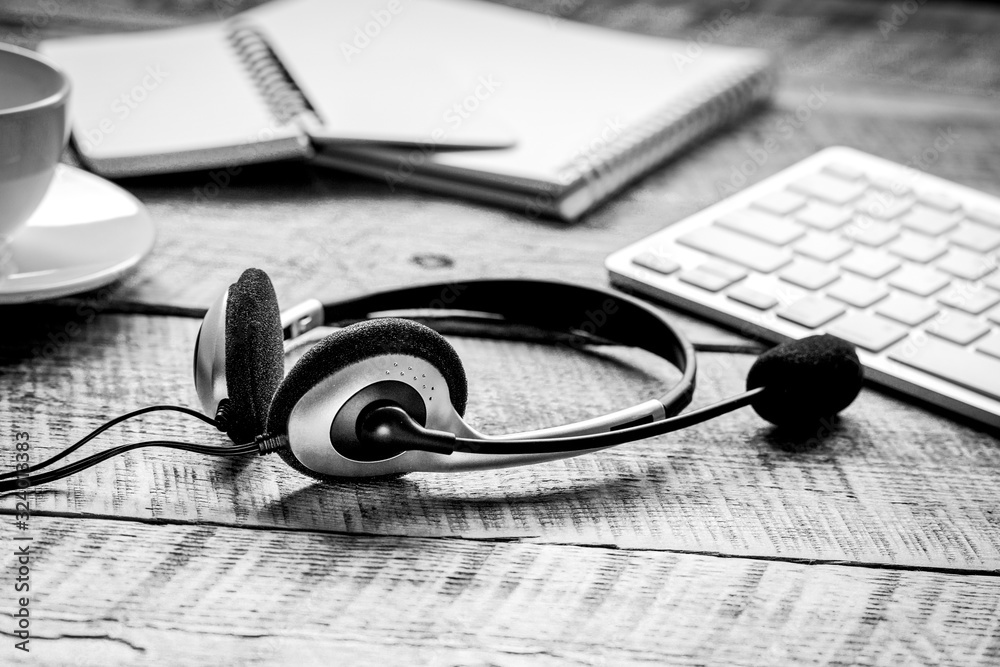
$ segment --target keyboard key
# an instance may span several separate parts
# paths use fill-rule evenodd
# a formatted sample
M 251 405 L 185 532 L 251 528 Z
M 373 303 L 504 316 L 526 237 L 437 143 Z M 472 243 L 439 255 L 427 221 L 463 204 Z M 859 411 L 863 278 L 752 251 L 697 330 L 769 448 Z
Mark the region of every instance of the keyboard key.
M 814 329 L 827 323 L 845 313 L 845 308 L 836 302 L 821 297 L 811 296 L 799 300 L 777 311 L 778 316 L 807 328 Z
M 961 206 L 960 202 L 953 198 L 940 192 L 930 191 L 923 191 L 916 194 L 917 200 L 922 204 L 945 212 L 952 213 L 960 210 Z
M 947 249 L 947 244 L 941 240 L 928 237 L 920 234 L 904 233 L 901 237 L 892 243 L 888 248 L 889 252 L 914 262 L 927 263 L 943 255 Z
M 1000 246 L 1000 230 L 995 230 L 979 224 L 966 222 L 961 224 L 957 230 L 951 234 L 950 239 L 953 244 L 983 253 L 991 251 Z
M 938 301 L 944 305 L 960 310 L 973 315 L 979 315 L 1000 302 L 1000 294 L 984 287 L 966 286 L 956 286 L 939 296 Z
M 870 217 L 885 221 L 896 219 L 909 210 L 913 204 L 913 200 L 908 197 L 898 197 L 889 193 L 875 191 L 871 191 L 854 204 L 855 210 Z
M 897 346 L 889 355 L 891 359 L 1000 401 L 1000 360 L 995 360 L 988 356 L 972 352 L 965 349 L 946 342 L 929 338 L 922 341 L 911 340 Z
M 635 256 L 632 260 L 634 264 L 666 275 L 675 272 L 681 267 L 677 262 L 661 254 L 650 252 L 644 252 Z
M 857 248 L 846 258 L 841 263 L 842 268 L 872 279 L 880 279 L 893 272 L 902 265 L 899 261 L 883 252 L 864 248 Z
M 933 269 L 909 265 L 904 267 L 893 275 L 889 280 L 890 285 L 920 296 L 928 296 L 947 286 L 951 282 L 948 276 Z
M 732 283 L 741 280 L 749 274 L 745 269 L 730 263 L 719 260 L 710 260 L 699 267 L 701 270 L 716 274 L 728 279 Z
M 732 283 L 732 281 L 720 275 L 697 268 L 678 273 L 678 278 L 684 282 L 701 288 L 711 292 L 716 292 L 720 291 Z
M 718 227 L 713 226 L 693 230 L 678 237 L 677 242 L 709 254 L 735 263 L 762 273 L 770 273 L 790 262 L 792 256 L 786 249 L 779 249 Z
M 779 191 L 766 195 L 753 203 L 754 206 L 758 208 L 777 215 L 786 215 L 804 206 L 807 202 L 806 198 L 796 193 L 785 191 Z
M 935 265 L 939 268 L 955 276 L 972 281 L 977 280 L 992 271 L 992 265 L 986 256 L 960 249 L 953 249 L 943 258 L 938 260 Z
M 984 284 L 991 288 L 995 290 L 1000 291 L 1000 271 L 991 275 L 984 279 Z
M 852 217 L 851 209 L 844 209 L 820 202 L 809 202 L 806 207 L 796 212 L 795 216 L 798 221 L 822 231 L 833 231 L 850 221 Z
M 880 317 L 856 312 L 839 319 L 826 329 L 826 333 L 831 334 L 872 352 L 878 353 L 905 337 L 910 329 Z
M 900 176 L 887 176 L 880 174 L 868 173 L 868 179 L 874 188 L 894 195 L 898 197 L 903 197 L 912 194 L 912 189 L 906 185 L 904 178 Z
M 775 297 L 742 285 L 737 285 L 726 293 L 729 298 L 762 311 L 767 310 L 777 305 L 778 301 Z
M 988 319 L 995 324 L 1000 325 L 1000 306 L 990 311 L 987 315 Z
M 973 317 L 954 311 L 945 311 L 935 320 L 926 326 L 926 332 L 960 345 L 967 345 L 982 337 L 990 331 L 990 327 Z
M 922 206 L 917 206 L 902 217 L 901 221 L 904 226 L 915 231 L 931 236 L 937 236 L 946 232 L 958 224 L 958 216 Z
M 839 271 L 835 265 L 825 264 L 806 259 L 795 259 L 792 264 L 781 271 L 778 276 L 786 281 L 809 290 L 817 290 L 836 280 L 839 276 Z
M 843 302 L 858 308 L 866 308 L 888 296 L 888 290 L 882 287 L 879 283 L 855 276 L 846 275 L 837 284 L 826 291 L 827 296 Z
M 851 182 L 823 173 L 815 173 L 804 177 L 792 183 L 789 187 L 794 191 L 837 205 L 842 205 L 857 199 L 866 189 L 865 182 Z
M 834 162 L 824 165 L 823 171 L 846 181 L 857 181 L 864 178 L 864 172 L 857 168 L 845 163 Z
M 990 210 L 979 208 L 973 208 L 967 211 L 966 216 L 973 220 L 996 228 L 1000 228 L 1000 209 L 996 210 Z
M 800 254 L 824 262 L 830 262 L 839 258 L 851 250 L 852 245 L 839 237 L 811 232 L 794 244 L 793 249 Z
M 938 313 L 938 309 L 934 304 L 922 299 L 903 293 L 894 293 L 876 308 L 877 313 L 912 327 L 926 321 Z
M 805 228 L 794 222 L 763 212 L 752 209 L 744 209 L 727 213 L 717 219 L 717 224 L 730 230 L 738 232 L 777 246 L 784 246 L 805 234 Z
M 842 233 L 844 237 L 871 247 L 879 247 L 899 236 L 901 227 L 895 223 L 878 221 L 870 218 L 866 219 L 858 220 L 843 228 Z
M 1000 330 L 996 331 L 993 331 L 990 335 L 979 342 L 976 347 L 977 351 L 990 355 L 997 358 L 1000 358 Z

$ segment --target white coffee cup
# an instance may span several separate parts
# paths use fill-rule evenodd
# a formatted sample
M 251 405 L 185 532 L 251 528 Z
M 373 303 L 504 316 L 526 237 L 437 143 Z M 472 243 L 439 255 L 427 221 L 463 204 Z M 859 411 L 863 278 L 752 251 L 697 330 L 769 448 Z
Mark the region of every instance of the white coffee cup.
M 36 209 L 43 198 L 51 182 L 69 133 L 67 106 L 70 88 L 68 77 L 54 65 L 34 52 L 0 42 L 0 281 L 14 270 L 11 259 L 11 240 Z

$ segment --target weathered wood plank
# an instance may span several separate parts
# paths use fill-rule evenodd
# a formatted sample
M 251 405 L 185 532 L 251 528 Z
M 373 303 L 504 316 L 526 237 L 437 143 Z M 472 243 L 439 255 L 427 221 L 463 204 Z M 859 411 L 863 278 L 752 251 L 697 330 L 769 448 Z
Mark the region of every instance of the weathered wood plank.
M 556 222 L 531 220 L 519 213 L 398 188 L 391 193 L 385 184 L 300 165 L 247 168 L 237 174 L 213 173 L 226 187 L 216 187 L 211 173 L 128 181 L 125 185 L 148 205 L 161 233 L 155 251 L 114 298 L 127 302 L 203 308 L 248 265 L 263 268 L 273 277 L 281 302 L 290 303 L 313 296 L 328 298 L 352 296 L 368 290 L 431 281 L 456 281 L 476 277 L 529 277 L 567 280 L 592 285 L 607 284 L 603 260 L 612 251 L 680 219 L 831 144 L 847 144 L 905 163 L 931 146 L 937 134 L 951 128 L 957 138 L 948 151 L 926 164 L 927 171 L 1000 195 L 1000 143 L 997 122 L 974 118 L 959 123 L 943 114 L 927 119 L 849 114 L 852 98 L 831 94 L 828 104 L 842 109 L 819 108 L 805 124 L 791 131 L 800 97 L 794 96 L 661 168 L 570 229 Z M 778 148 L 757 165 L 767 140 L 774 139 Z
M 31 654 L 19 656 L 5 626 L 4 663 L 119 665 L 395 664 L 586 665 L 665 664 L 690 665 L 991 665 L 1000 659 L 1000 580 L 996 577 L 804 564 L 598 548 L 458 540 L 355 537 L 203 526 L 154 526 L 125 521 L 35 518 L 31 521 Z M 4 517 L 3 572 L 15 568 L 8 517 Z
M 915 91 L 963 94 L 995 99 L 1000 82 L 991 35 L 1000 30 L 1000 18 L 987 4 L 964 2 L 920 4 L 919 11 L 899 14 L 899 3 L 847 0 L 792 4 L 779 0 L 745 2 L 714 0 L 696 2 L 620 0 L 502 0 L 506 4 L 549 15 L 554 19 L 578 21 L 638 33 L 725 45 L 755 45 L 781 55 L 786 64 L 786 83 L 807 88 L 818 82 L 882 90 L 907 95 Z M 75 0 L 71 3 L 42 0 L 6 0 L 0 10 L 0 37 L 7 41 L 32 45 L 43 37 L 114 30 L 147 29 L 223 18 L 260 4 L 264 0 Z
M 270 271 L 284 303 L 315 295 L 334 297 L 420 281 L 490 276 L 560 278 L 588 284 L 605 284 L 604 257 L 611 251 L 679 219 L 830 144 L 849 144 L 904 163 L 929 146 L 938 132 L 951 126 L 960 139 L 945 154 L 925 166 L 930 172 L 1000 194 L 1000 144 L 995 94 L 1000 88 L 1000 71 L 987 35 L 999 20 L 993 12 L 922 5 L 901 29 L 883 38 L 876 25 L 893 11 L 888 3 L 834 3 L 789 5 L 783 2 L 734 4 L 727 1 L 711 3 L 553 2 L 530 6 L 551 15 L 634 31 L 677 37 L 696 37 L 726 9 L 740 11 L 709 39 L 720 44 L 757 44 L 782 55 L 782 86 L 774 106 L 664 166 L 571 229 L 557 223 L 527 219 L 519 213 L 403 189 L 391 194 L 385 184 L 294 164 L 246 169 L 235 175 L 204 172 L 170 178 L 132 179 L 122 183 L 148 204 L 161 230 L 155 253 L 114 296 L 115 301 L 183 308 L 203 308 L 248 264 Z M 149 16 L 199 21 L 253 2 L 128 2 L 129 12 L 117 12 L 110 3 L 91 0 L 89 15 L 142 26 Z M 819 82 L 830 94 L 790 135 L 777 134 L 778 123 L 791 120 Z M 47 19 L 39 35 L 63 29 L 96 30 L 69 10 Z M 29 0 L 13 5 L 5 21 L 15 27 L 35 10 Z M 775 135 L 779 148 L 759 167 L 748 161 Z M 713 342 L 732 343 L 734 338 L 711 338 L 716 328 L 696 329 Z M 744 180 L 738 171 L 747 163 L 753 171 Z
M 156 450 L 134 452 L 36 492 L 37 509 L 51 512 L 361 533 L 531 539 L 541 542 L 601 544 L 698 552 L 997 570 L 1000 566 L 998 518 L 1000 451 L 997 438 L 873 390 L 866 390 L 826 441 L 797 449 L 781 442 L 755 414 L 745 410 L 689 431 L 588 456 L 534 467 L 458 475 L 416 475 L 390 482 L 316 486 L 274 457 L 233 463 Z M 194 401 L 189 363 L 198 321 L 181 318 L 103 315 L 62 345 L 32 356 L 59 324 L 29 320 L 2 333 L 0 410 L 13 428 L 31 433 L 34 461 L 57 451 L 107 417 L 149 403 Z M 469 420 L 488 432 L 505 432 L 589 417 L 661 392 L 676 375 L 663 364 L 642 371 L 645 355 L 567 353 L 557 347 L 454 338 L 471 380 Z M 696 404 L 708 404 L 740 390 L 752 356 L 702 353 Z M 109 432 L 103 447 L 147 438 L 152 434 L 202 442 L 222 442 L 221 436 L 186 419 L 156 417 Z
M 69 519 L 36 516 L 35 662 L 54 664 L 327 664 L 332 660 L 362 664 L 992 664 L 1000 660 L 997 577 L 1000 543 L 997 515 L 1000 450 L 996 438 L 878 392 L 867 390 L 829 439 L 802 449 L 782 444 L 750 413 L 671 437 L 547 466 L 458 476 L 413 476 L 392 483 L 314 486 L 273 458 L 234 465 L 163 452 L 135 453 L 32 496 L 40 512 L 72 514 Z M 721 198 L 741 165 L 824 83 L 830 97 L 745 179 L 751 184 L 829 144 L 849 144 L 904 163 L 950 126 L 959 140 L 927 167 L 928 171 L 999 194 L 997 15 L 982 5 L 928 3 L 897 30 L 882 36 L 877 20 L 890 18 L 894 2 L 749 2 L 710 42 L 759 45 L 782 55 L 781 87 L 771 107 L 666 165 L 571 229 L 495 209 L 294 165 L 246 169 L 216 192 L 211 173 L 122 182 L 149 205 L 160 226 L 160 245 L 134 277 L 102 297 L 95 310 L 187 312 L 203 308 L 248 264 L 271 271 L 285 305 L 307 296 L 335 297 L 414 282 L 488 276 L 530 276 L 604 285 L 604 255 Z M 193 402 L 189 365 L 197 321 L 178 318 L 91 316 L 73 301 L 68 312 L 4 310 L 0 343 L 0 444 L 15 426 L 31 432 L 38 459 L 90 429 L 102 417 L 149 402 Z M 487 430 L 506 431 L 590 416 L 657 392 L 672 376 L 665 368 L 641 371 L 643 360 L 629 354 L 585 358 L 543 346 L 455 340 L 473 380 L 470 419 Z M 210 19 L 258 0 L 88 0 L 54 6 L 41 0 L 6 0 L 0 8 L 0 39 L 31 46 L 39 37 L 157 27 Z M 522 3 L 554 16 L 652 34 L 692 38 L 739 3 L 575 2 Z M 736 392 L 752 359 L 739 355 L 702 355 L 699 404 Z M 107 446 L 155 433 L 207 442 L 219 437 L 176 420 L 151 419 L 108 435 Z M 715 557 L 711 554 L 934 567 L 954 574 Z M 747 340 L 687 317 L 681 327 L 702 345 L 745 345 Z M 11 571 L 11 500 L 0 501 L 6 571 Z M 93 515 L 229 526 L 152 526 Z

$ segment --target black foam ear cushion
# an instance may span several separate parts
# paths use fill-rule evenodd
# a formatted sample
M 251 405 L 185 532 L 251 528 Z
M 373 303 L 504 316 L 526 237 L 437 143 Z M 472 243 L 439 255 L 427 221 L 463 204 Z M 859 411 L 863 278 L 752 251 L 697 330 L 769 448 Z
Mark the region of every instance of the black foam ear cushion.
M 277 299 L 272 283 L 264 271 L 252 268 L 246 270 L 229 290 L 226 315 L 226 378 L 229 403 L 227 410 L 227 432 L 232 440 L 239 444 L 245 443 L 264 433 L 269 405 L 283 377 L 283 336 Z
M 467 402 L 467 380 L 461 361 L 456 351 L 440 334 L 421 324 L 406 319 L 382 318 L 363 322 L 346 327 L 328 336 L 310 350 L 296 363 L 275 394 L 268 414 L 267 429 L 270 436 L 287 434 L 288 420 L 295 405 L 311 388 L 331 375 L 355 363 L 383 354 L 404 354 L 426 360 L 440 370 L 447 384 L 452 404 L 460 416 L 464 413 Z M 302 465 L 289 450 L 283 449 L 278 452 L 288 464 L 303 474 L 325 481 L 335 481 L 339 478 L 314 472 Z

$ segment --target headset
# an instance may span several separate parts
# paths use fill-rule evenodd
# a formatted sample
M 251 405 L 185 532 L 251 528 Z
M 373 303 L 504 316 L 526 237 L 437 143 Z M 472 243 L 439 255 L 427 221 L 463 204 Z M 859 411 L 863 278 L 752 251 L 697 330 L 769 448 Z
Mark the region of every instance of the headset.
M 525 465 L 576 456 L 685 428 L 750 404 L 762 417 L 784 429 L 802 434 L 842 411 L 857 397 L 863 382 L 863 369 L 852 345 L 831 336 L 812 336 L 777 346 L 758 357 L 748 375 L 746 392 L 707 407 L 681 414 L 693 397 L 696 375 L 695 349 L 658 309 L 623 293 L 562 283 L 531 280 L 479 280 L 408 287 L 325 304 L 312 299 L 281 313 L 272 283 L 264 271 L 249 268 L 208 309 L 198 334 L 194 355 L 194 382 L 204 414 L 182 406 L 154 405 L 116 417 L 49 460 L 0 474 L 0 492 L 56 480 L 138 447 L 157 446 L 229 457 L 277 453 L 291 468 L 316 479 L 332 483 L 351 478 L 391 477 L 412 472 L 453 472 Z M 463 419 L 468 397 L 467 379 L 459 355 L 440 333 L 417 319 L 433 324 L 447 320 L 544 331 L 575 345 L 610 344 L 640 348 L 669 362 L 681 372 L 681 379 L 663 396 L 581 422 L 516 434 L 490 435 L 479 432 Z M 111 448 L 58 469 L 40 472 L 112 426 L 139 415 L 167 409 L 193 416 L 227 433 L 234 445 L 220 446 L 153 440 Z M 284 376 L 284 354 L 320 326 L 344 325 L 312 346 Z

